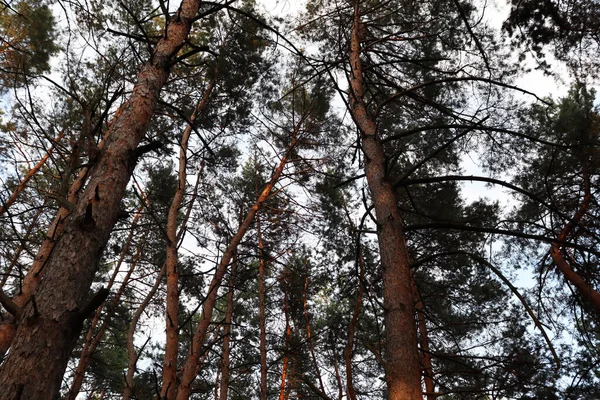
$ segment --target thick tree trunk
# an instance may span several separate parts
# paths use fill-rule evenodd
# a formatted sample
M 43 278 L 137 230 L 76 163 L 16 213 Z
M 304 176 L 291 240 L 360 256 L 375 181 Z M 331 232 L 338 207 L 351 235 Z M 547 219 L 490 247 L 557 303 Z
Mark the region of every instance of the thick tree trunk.
M 122 197 L 135 165 L 137 157 L 136 150 L 148 125 L 158 99 L 160 90 L 167 80 L 172 59 L 183 45 L 199 7 L 199 0 L 183 0 L 178 13 L 168 25 L 166 34 L 157 44 L 150 62 L 144 66 L 138 76 L 138 80 L 120 115 L 112 123 L 108 133 L 108 142 L 92 172 L 90 180 L 75 209 L 46 264 L 44 277 L 35 296 L 22 308 L 16 335 L 7 358 L 0 368 L 0 400 L 26 399 L 54 399 L 58 394 L 64 373 L 72 348 L 80 333 L 83 321 L 90 313 L 88 300 L 90 287 L 102 252 L 116 221 Z
M 411 280 L 410 265 L 402 222 L 393 188 L 386 175 L 385 157 L 382 145 L 377 135 L 376 123 L 369 113 L 364 100 L 364 88 L 361 56 L 361 44 L 360 33 L 362 24 L 359 6 L 359 0 L 355 0 L 354 13 L 350 46 L 350 86 L 349 103 L 352 116 L 362 135 L 362 148 L 365 158 L 365 169 L 367 180 L 373 201 L 377 220 L 377 231 L 381 262 L 383 271 L 386 344 L 386 380 L 389 400 L 422 400 L 419 353 L 417 343 L 417 331 L 415 323 L 415 307 L 411 292 Z
M 48 259 L 52 253 L 53 249 L 69 220 L 71 210 L 62 204 L 48 229 L 46 236 L 43 241 L 30 268 L 27 272 L 21 284 L 21 292 L 14 297 L 13 302 L 19 307 L 21 307 L 30 301 L 31 295 L 36 291 L 43 276 L 45 266 Z M 17 322 L 13 317 L 5 318 L 0 325 L 0 356 L 4 355 L 10 346 L 16 332 Z M 90 167 L 86 166 L 81 169 L 68 191 L 66 199 L 67 203 L 74 204 L 78 202 L 81 189 L 87 180 Z M 105 143 L 103 139 L 98 145 L 98 149 L 102 150 Z

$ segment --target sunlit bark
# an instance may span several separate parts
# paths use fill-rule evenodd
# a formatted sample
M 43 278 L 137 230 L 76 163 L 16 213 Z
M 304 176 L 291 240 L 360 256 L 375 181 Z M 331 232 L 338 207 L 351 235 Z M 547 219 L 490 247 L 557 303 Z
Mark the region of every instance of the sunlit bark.
M 221 376 L 220 383 L 219 400 L 227 400 L 227 396 L 229 387 L 230 373 L 230 352 L 231 330 L 231 325 L 233 321 L 233 314 L 234 292 L 235 279 L 237 272 L 237 257 L 234 253 L 229 282 L 229 291 L 227 295 L 227 308 L 225 318 L 224 328 L 223 349 L 221 365 Z
M 121 200 L 138 158 L 136 149 L 141 141 L 152 116 L 162 87 L 166 83 L 174 56 L 184 44 L 200 5 L 199 0 L 183 0 L 180 7 L 167 26 L 163 37 L 157 42 L 150 61 L 143 66 L 131 93 L 120 114 L 110 125 L 107 142 L 91 173 L 89 181 L 44 267 L 45 273 L 33 300 L 23 307 L 14 341 L 7 358 L 0 368 L 0 399 L 30 398 L 42 400 L 55 398 L 58 394 L 68 359 L 89 310 L 98 299 L 89 300 L 89 292 L 101 254 L 117 219 Z
M 178 307 L 179 299 L 179 277 L 177 265 L 178 259 L 177 218 L 184 197 L 187 180 L 187 154 L 189 138 L 193 130 L 193 125 L 198 115 L 207 107 L 215 82 L 214 77 L 209 83 L 201 99 L 196 107 L 184 132 L 181 139 L 179 161 L 178 184 L 169 209 L 166 230 L 167 239 L 166 252 L 167 295 L 166 302 L 166 333 L 165 354 L 163 364 L 162 388 L 160 398 L 168 400 L 175 399 L 177 388 L 176 374 L 177 370 L 177 360 L 179 345 Z
M 8 208 L 14 203 L 22 191 L 26 188 L 28 183 L 31 179 L 41 168 L 46 162 L 55 149 L 54 145 L 48 149 L 46 153 L 38 163 L 26 173 L 26 174 L 21 180 L 18 185 L 8 199 L 0 205 L 0 216 L 5 213 Z M 52 142 L 57 143 L 64 137 L 64 132 L 61 132 Z
M 297 126 L 292 134 L 291 142 L 287 151 L 274 171 L 270 180 L 265 187 L 256 201 L 249 210 L 226 249 L 209 285 L 207 296 L 203 304 L 200 319 L 193 338 L 184 367 L 177 395 L 177 400 L 188 400 L 191 390 L 191 385 L 196 376 L 196 371 L 199 365 L 199 360 L 206 337 L 207 329 L 211 322 L 212 315 L 218 296 L 218 290 L 233 256 L 238 246 L 251 224 L 254 220 L 257 212 L 271 195 L 273 189 L 281 176 L 286 165 L 291 152 L 295 148 L 297 141 L 297 136 L 300 126 Z
M 386 160 L 381 142 L 377 134 L 377 125 L 367 109 L 364 99 L 363 67 L 361 57 L 361 27 L 360 0 L 355 0 L 349 55 L 350 69 L 350 88 L 349 99 L 350 111 L 354 121 L 361 133 L 361 145 L 365 158 L 365 171 L 374 206 L 377 222 L 377 230 L 380 255 L 383 273 L 386 350 L 385 376 L 389 400 L 422 400 L 419 354 L 418 350 L 416 328 L 414 320 L 415 312 L 411 291 L 410 263 L 403 228 L 402 220 L 400 216 L 394 191 L 386 173 Z

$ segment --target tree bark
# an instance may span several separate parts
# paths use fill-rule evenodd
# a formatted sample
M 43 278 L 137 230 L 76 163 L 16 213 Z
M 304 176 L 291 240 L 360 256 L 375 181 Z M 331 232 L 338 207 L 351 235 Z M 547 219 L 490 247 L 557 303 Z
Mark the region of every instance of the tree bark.
M 35 295 L 22 311 L 16 335 L 7 358 L 0 368 L 0 400 L 26 399 L 54 399 L 58 395 L 64 372 L 72 349 L 80 333 L 83 320 L 88 316 L 81 313 L 86 309 L 89 291 L 102 252 L 116 221 L 122 197 L 137 160 L 136 149 L 142 139 L 154 110 L 161 89 L 167 80 L 172 60 L 184 43 L 199 8 L 200 0 L 183 0 L 177 13 L 170 22 L 162 39 L 157 44 L 150 61 L 141 70 L 131 95 L 125 104 L 120 115 L 115 118 L 108 131 L 108 141 L 91 174 L 90 180 L 69 221 L 46 263 L 44 277 Z
M 436 400 L 437 397 L 435 393 L 434 377 L 431 359 L 431 352 L 429 346 L 429 339 L 423 304 L 413 274 L 412 285 L 413 291 L 413 295 L 416 300 L 415 308 L 416 308 L 419 331 L 419 336 L 422 355 L 422 361 L 426 398 L 428 400 Z
M 138 307 L 135 312 L 129 327 L 127 338 L 128 366 L 125 378 L 125 386 L 123 395 L 123 399 L 126 400 L 133 398 L 135 386 L 133 380 L 136 369 L 138 354 L 135 349 L 134 342 L 135 333 L 138 322 L 146 308 L 156 293 L 165 275 L 166 268 L 164 264 L 157 276 L 154 284 L 151 289 L 142 302 Z
M 21 180 L 19 184 L 8 199 L 0 206 L 0 216 L 5 213 L 8 208 L 15 202 L 20 193 L 24 190 L 28 183 L 31 179 L 41 168 L 46 162 L 54 150 L 54 146 L 51 146 L 46 153 L 42 158 L 34 167 L 30 169 L 27 173 Z M 64 132 L 61 132 L 52 142 L 57 143 L 64 137 Z
M 184 197 L 187 180 L 187 152 L 189 139 L 193 129 L 192 125 L 200 113 L 207 107 L 215 82 L 214 77 L 209 83 L 201 99 L 198 103 L 182 136 L 180 148 L 178 179 L 178 185 L 169 209 L 166 230 L 166 262 L 167 286 L 166 309 L 166 333 L 165 354 L 163 364 L 163 370 L 161 394 L 161 399 L 172 400 L 176 398 L 177 384 L 176 378 L 179 343 L 178 308 L 179 296 L 179 278 L 177 266 L 178 258 L 177 217 Z
M 286 383 L 288 379 L 289 357 L 290 346 L 291 332 L 291 328 L 289 318 L 289 308 L 288 304 L 287 291 L 284 294 L 284 312 L 286 324 L 285 327 L 285 352 L 283 360 L 282 370 L 281 375 L 281 380 L 278 400 L 285 400 L 287 391 L 286 389 L 287 387 Z
M 579 294 L 586 303 L 592 307 L 598 317 L 600 317 L 600 293 L 593 288 L 580 274 L 576 272 L 566 260 L 561 251 L 561 247 L 560 243 L 564 243 L 572 231 L 579 223 L 588 210 L 593 197 L 591 190 L 590 179 L 588 168 L 585 164 L 583 168 L 584 190 L 584 196 L 581 205 L 571 220 L 565 226 L 561 232 L 557 237 L 557 242 L 553 242 L 550 250 L 550 254 L 555 264 L 566 280 L 576 288 Z
M 257 215 L 256 219 L 257 225 L 258 246 L 259 252 L 259 314 L 260 336 L 260 341 L 259 345 L 260 351 L 260 372 L 260 400 L 267 400 L 267 358 L 266 335 L 265 297 L 265 283 L 264 285 L 265 275 L 264 244 L 263 244 L 260 220 L 260 215 Z
M 305 326 L 307 334 L 307 339 L 311 356 L 315 370 L 319 383 L 319 388 L 321 393 L 325 393 L 323 382 L 314 349 L 314 345 L 312 340 L 310 320 L 309 317 L 307 301 L 308 296 L 307 294 L 308 290 L 309 278 L 309 264 L 307 259 L 305 263 L 305 280 L 302 293 L 303 297 L 303 312 L 305 320 Z
M 411 282 L 410 263 L 403 229 L 403 225 L 393 188 L 387 176 L 385 165 L 386 160 L 381 142 L 377 134 L 376 122 L 367 109 L 364 99 L 364 87 L 361 54 L 361 27 L 360 0 L 354 0 L 354 15 L 350 43 L 350 89 L 349 98 L 350 112 L 361 134 L 363 153 L 365 157 L 365 171 L 369 188 L 372 196 L 377 220 L 377 231 L 381 262 L 383 271 L 386 344 L 386 367 L 385 376 L 389 400 L 422 400 L 419 353 L 417 343 L 417 332 L 415 324 L 415 307 L 411 292 Z
M 301 126 L 297 126 L 292 134 L 291 142 L 288 149 L 273 173 L 271 179 L 265 187 L 256 201 L 250 209 L 226 249 L 217 268 L 209 286 L 207 296 L 203 304 L 200 319 L 192 340 L 192 343 L 183 370 L 181 381 L 177 394 L 177 400 L 187 400 L 191 392 L 191 385 L 196 376 L 196 372 L 199 366 L 199 358 L 202 353 L 202 348 L 206 338 L 207 330 L 210 324 L 214 307 L 218 297 L 218 291 L 229 264 L 239 244 L 253 221 L 257 213 L 264 203 L 270 196 L 272 191 L 282 174 L 289 157 L 297 142 L 297 134 Z
M 351 320 L 348 327 L 348 340 L 344 351 L 344 355 L 346 371 L 346 391 L 349 400 L 357 400 L 356 391 L 353 382 L 353 370 L 352 357 L 354 342 L 354 338 L 361 307 L 364 288 L 363 284 L 365 271 L 363 258 L 361 249 L 360 248 L 357 256 L 360 269 L 359 283 Z
M 235 279 L 237 271 L 237 255 L 234 253 L 230 275 L 229 283 L 230 287 L 227 297 L 227 306 L 225 318 L 222 360 L 221 376 L 220 385 L 219 400 L 227 400 L 227 396 L 229 387 L 230 369 L 230 352 L 231 328 L 233 312 L 234 291 Z
M 81 353 L 80 357 L 71 386 L 66 398 L 68 400 L 76 400 L 84 380 L 85 373 L 89 365 L 89 361 L 95 352 L 102 339 L 114 312 L 115 307 L 119 304 L 121 298 L 128 284 L 132 274 L 138 262 L 142 255 L 144 244 L 143 242 L 139 246 L 120 287 L 113 299 L 110 307 L 104 318 L 100 327 L 96 334 L 96 329 L 101 316 L 102 306 L 97 309 L 87 334 L 85 343 Z M 131 229 L 125 245 L 122 250 L 114 272 L 107 286 L 107 290 L 111 289 L 116 279 L 123 261 L 130 248 L 134 232 L 134 227 L 141 216 L 142 205 L 133 219 Z
M 21 307 L 30 301 L 31 295 L 36 291 L 43 276 L 44 268 L 48 259 L 52 253 L 54 247 L 67 224 L 71 210 L 64 205 L 61 205 L 55 217 L 49 227 L 46 235 L 42 243 L 30 268 L 27 272 L 21 284 L 21 292 L 15 296 L 13 300 L 16 305 Z M 6 318 L 0 325 L 0 356 L 4 355 L 10 346 L 16 332 L 17 326 L 17 321 L 13 318 Z M 88 177 L 90 166 L 85 166 L 79 173 L 67 192 L 66 203 L 76 204 L 79 198 L 79 194 Z M 98 144 L 99 151 L 104 147 L 104 140 Z

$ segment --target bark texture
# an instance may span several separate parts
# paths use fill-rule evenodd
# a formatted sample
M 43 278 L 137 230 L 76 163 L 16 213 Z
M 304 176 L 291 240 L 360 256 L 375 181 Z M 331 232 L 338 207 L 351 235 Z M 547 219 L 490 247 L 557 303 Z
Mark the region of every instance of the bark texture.
M 557 241 L 551 244 L 550 254 L 557 267 L 567 281 L 575 287 L 582 298 L 595 312 L 597 316 L 600 316 L 600 293 L 578 273 L 572 267 L 566 260 L 562 252 L 560 243 L 564 243 L 573 230 L 587 213 L 593 198 L 591 190 L 589 170 L 587 166 L 584 166 L 583 176 L 584 182 L 584 196 L 579 208 L 571 220 L 565 226 L 561 232 L 557 237 Z
M 363 151 L 365 158 L 365 171 L 368 184 L 371 193 L 377 220 L 377 234 L 383 272 L 386 345 L 386 372 L 385 376 L 389 400 L 422 400 L 422 394 L 420 374 L 420 364 L 415 321 L 415 308 L 411 290 L 411 280 L 410 265 L 402 222 L 393 188 L 386 175 L 385 157 L 381 141 L 377 135 L 377 126 L 373 117 L 369 114 L 364 99 L 364 87 L 361 54 L 361 42 L 360 33 L 362 25 L 359 0 L 354 1 L 354 15 L 350 43 L 350 86 L 349 103 L 352 116 L 361 133 Z
M 22 310 L 16 335 L 7 358 L 0 368 L 0 400 L 28 399 L 53 399 L 57 397 L 69 356 L 81 329 L 90 295 L 90 287 L 102 252 L 117 219 L 120 202 L 135 165 L 137 157 L 136 150 L 148 125 L 158 99 L 160 90 L 167 80 L 171 62 L 187 37 L 193 20 L 199 9 L 199 0 L 184 0 L 178 12 L 169 24 L 165 35 L 157 44 L 151 59 L 141 70 L 131 95 L 107 132 L 108 140 L 97 163 L 93 168 L 90 179 L 65 228 L 46 263 L 44 277 L 36 293 Z

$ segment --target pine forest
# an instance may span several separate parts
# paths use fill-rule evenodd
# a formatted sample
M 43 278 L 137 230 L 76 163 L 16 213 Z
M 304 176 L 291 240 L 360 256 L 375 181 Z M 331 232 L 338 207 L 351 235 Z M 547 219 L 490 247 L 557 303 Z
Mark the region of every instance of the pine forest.
M 600 83 L 600 0 L 0 0 L 0 400 L 206 400 L 371 400 L 417 400 L 600 399 L 600 100 L 595 89 Z

